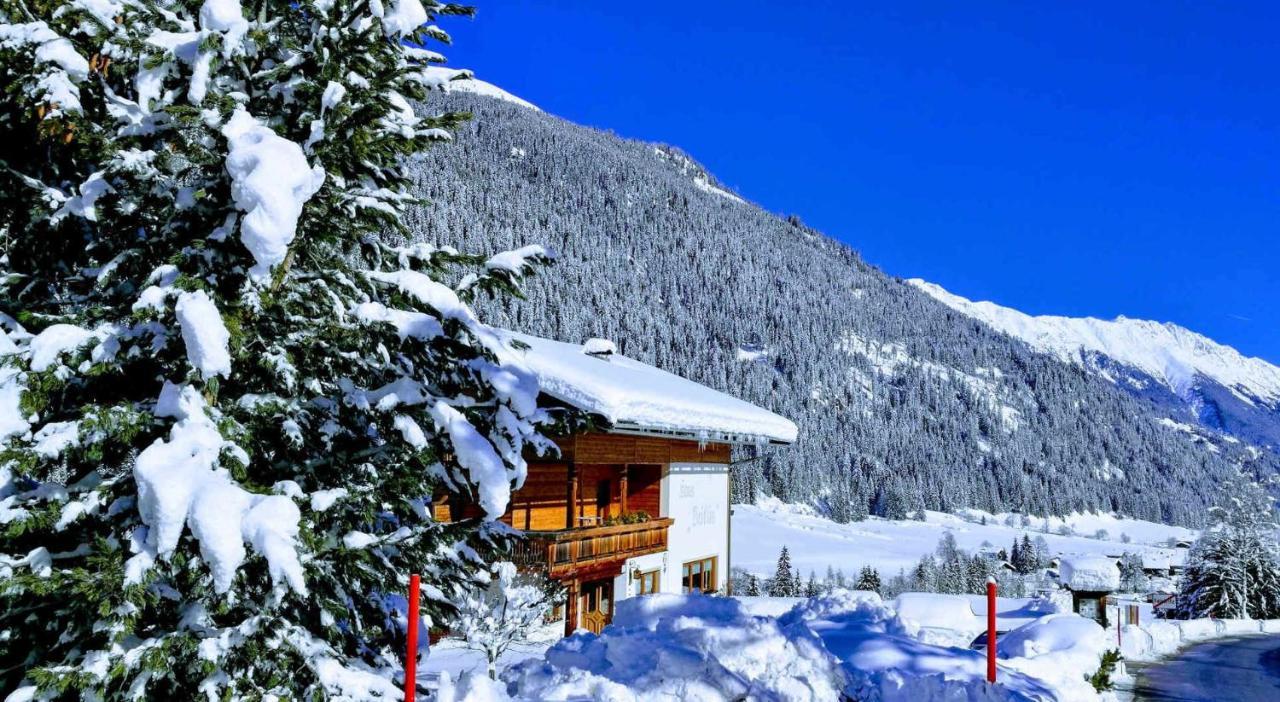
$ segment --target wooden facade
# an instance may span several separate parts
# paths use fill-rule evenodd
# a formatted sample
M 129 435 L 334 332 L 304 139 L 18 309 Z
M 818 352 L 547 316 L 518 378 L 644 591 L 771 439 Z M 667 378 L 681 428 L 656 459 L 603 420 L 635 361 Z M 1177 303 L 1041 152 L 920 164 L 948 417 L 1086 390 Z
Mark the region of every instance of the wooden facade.
M 529 468 L 525 484 L 513 493 L 508 509 L 500 520 L 526 532 L 527 538 L 518 548 L 514 558 L 522 567 L 539 568 L 564 585 L 567 597 L 565 613 L 566 636 L 580 624 L 598 632 L 612 617 L 613 583 L 629 558 L 667 551 L 667 534 L 673 520 L 661 518 L 663 475 L 671 463 L 730 463 L 730 445 L 661 437 L 602 433 L 587 433 L 559 439 L 560 455 L 552 458 L 527 457 Z M 480 508 L 459 496 L 439 496 L 432 502 L 436 519 L 443 521 L 481 516 Z

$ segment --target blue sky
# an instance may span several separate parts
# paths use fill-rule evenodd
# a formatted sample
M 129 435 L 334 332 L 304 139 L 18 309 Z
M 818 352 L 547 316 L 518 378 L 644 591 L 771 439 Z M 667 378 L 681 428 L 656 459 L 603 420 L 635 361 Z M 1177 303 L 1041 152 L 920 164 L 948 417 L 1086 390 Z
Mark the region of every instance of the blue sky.
M 476 20 L 444 20 L 455 40 L 450 65 L 464 67 L 560 116 L 630 137 L 680 145 L 727 184 L 772 212 L 799 214 L 804 221 L 848 243 L 891 274 L 929 279 L 965 297 L 991 300 L 1036 314 L 1142 317 L 1177 323 L 1280 364 L 1280 84 L 1275 67 L 1280 43 L 1280 8 L 1262 3 L 1217 7 L 1191 2 L 919 3 L 703 1 L 674 5 L 576 0 L 495 0 L 480 3 Z

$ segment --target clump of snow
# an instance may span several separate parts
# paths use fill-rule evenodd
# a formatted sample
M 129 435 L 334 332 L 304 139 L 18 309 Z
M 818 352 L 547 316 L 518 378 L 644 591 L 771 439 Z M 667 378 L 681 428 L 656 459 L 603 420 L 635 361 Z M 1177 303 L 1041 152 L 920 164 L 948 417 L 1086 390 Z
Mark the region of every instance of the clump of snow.
M 240 460 L 248 460 L 241 449 L 226 441 L 206 413 L 203 399 L 195 389 L 187 385 L 179 390 L 177 400 L 168 399 L 179 419 L 172 428 L 168 440 L 158 440 L 138 455 L 133 471 L 138 487 L 138 509 L 146 528 L 134 550 L 136 555 L 126 564 L 126 582 L 136 582 L 157 558 L 173 553 L 184 530 L 189 526 L 211 571 L 215 592 L 226 593 L 246 555 L 245 542 L 266 559 L 274 583 L 286 583 L 297 593 L 307 592 L 296 544 L 300 514 L 292 499 L 279 495 L 258 495 L 242 489 L 217 463 L 225 450 Z
M 317 192 L 323 184 L 325 173 L 321 166 L 310 167 L 302 150 L 297 144 L 281 137 L 258 121 L 243 108 L 238 108 L 222 130 L 229 146 L 225 167 L 232 180 L 232 196 L 238 208 L 246 213 L 241 224 L 241 240 L 257 262 L 250 272 L 253 277 L 260 279 L 268 275 L 272 267 L 282 262 L 296 233 L 296 226 L 305 202 Z
M 180 325 L 189 363 L 206 379 L 216 376 L 229 376 L 231 371 L 231 361 L 228 349 L 229 333 L 224 324 L 220 312 L 204 290 L 184 292 L 179 295 L 175 308 L 175 313 Z
M 62 355 L 77 349 L 95 337 L 94 332 L 69 324 L 54 324 L 44 330 L 31 339 L 29 347 L 30 354 L 30 369 L 39 373 L 46 370 L 56 363 Z
M 1059 567 L 1059 578 L 1063 585 L 1073 590 L 1082 591 L 1114 591 L 1119 588 L 1120 576 L 1118 565 L 1113 559 L 1103 556 L 1089 555 L 1062 557 Z
M 348 490 L 345 488 L 333 488 L 333 489 L 317 491 L 310 494 L 310 506 L 313 511 L 322 512 L 327 510 L 340 500 L 348 495 Z
M 595 356 L 610 356 L 617 353 L 617 348 L 615 343 L 610 340 L 601 338 L 592 338 L 583 343 L 582 350 L 584 354 Z
M 480 505 L 490 518 L 496 519 L 505 512 L 510 496 L 511 478 L 506 467 L 492 445 L 466 418 L 460 411 L 439 400 L 431 409 L 431 417 L 439 429 L 448 433 L 460 465 L 469 472 L 471 481 L 477 486 Z
M 20 374 L 17 369 L 9 366 L 2 366 L 0 370 L 0 440 L 11 436 L 24 434 L 30 429 L 30 424 L 21 412 L 20 404 L 23 387 L 19 382 Z
M 248 30 L 248 22 L 243 16 L 240 0 L 206 0 L 200 9 L 199 16 L 201 27 L 207 31 L 229 33 L 239 36 Z
M 79 194 L 68 198 L 56 213 L 51 217 L 51 221 L 56 221 L 68 215 L 75 215 L 90 221 L 96 221 L 97 217 L 96 202 L 103 195 L 113 190 L 105 178 L 102 170 L 93 173 L 82 183 L 78 187 Z
M 70 41 L 54 32 L 45 22 L 38 21 L 28 23 L 0 24 L 0 48 L 13 49 L 28 46 L 34 47 L 35 60 L 46 68 L 37 84 L 43 93 L 38 98 L 55 109 L 46 114 L 46 119 L 58 113 L 72 113 L 81 111 L 80 94 L 77 86 L 89 76 L 89 65 L 87 60 L 77 53 Z
M 34 449 L 36 453 L 46 458 L 56 458 L 66 449 L 79 444 L 79 421 L 69 421 L 67 422 L 55 422 L 44 425 L 34 435 L 35 444 Z
M 486 270 L 503 270 L 515 273 L 521 273 L 530 267 L 529 259 L 539 257 L 549 257 L 549 252 L 542 245 L 529 245 L 518 249 L 505 251 L 494 255 L 486 261 L 485 266 Z
M 530 348 L 517 352 L 538 378 L 542 391 L 577 408 L 602 416 L 610 422 L 627 427 L 747 440 L 770 440 L 790 443 L 795 441 L 798 431 L 792 422 L 769 411 L 616 353 L 605 363 L 584 353 L 583 347 L 512 332 L 507 332 L 508 337 Z
M 382 19 L 384 30 L 387 36 L 410 34 L 427 21 L 428 16 L 420 0 L 388 0 L 389 10 L 383 9 L 383 3 L 375 3 L 371 5 L 372 13 Z

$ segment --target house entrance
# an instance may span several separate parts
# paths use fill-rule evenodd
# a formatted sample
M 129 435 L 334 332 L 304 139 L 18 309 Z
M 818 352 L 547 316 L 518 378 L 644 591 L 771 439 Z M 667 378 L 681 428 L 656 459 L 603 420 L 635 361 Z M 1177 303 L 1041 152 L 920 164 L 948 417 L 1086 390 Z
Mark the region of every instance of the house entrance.
M 612 617 L 613 595 L 613 579 L 606 579 L 583 583 L 581 593 L 582 627 L 598 635 L 606 625 L 610 623 Z

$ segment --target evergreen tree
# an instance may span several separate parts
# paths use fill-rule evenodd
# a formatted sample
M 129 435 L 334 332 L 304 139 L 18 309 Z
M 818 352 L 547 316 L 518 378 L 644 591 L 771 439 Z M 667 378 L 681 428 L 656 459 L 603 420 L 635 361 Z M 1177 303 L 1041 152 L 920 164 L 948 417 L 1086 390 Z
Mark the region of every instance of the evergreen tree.
M 1035 572 L 1040 566 L 1040 558 L 1035 546 L 1031 541 L 1029 535 L 1024 533 L 1022 539 L 1020 551 L 1024 562 L 1024 574 L 1029 574 Z
M 818 585 L 815 574 L 811 571 L 807 582 L 805 586 L 803 596 L 809 598 L 815 597 L 822 593 Z
M 1037 570 L 1047 568 L 1050 564 L 1052 552 L 1046 539 L 1042 536 L 1038 535 L 1033 541 L 1035 569 Z
M 1214 526 L 1204 531 L 1191 549 L 1179 599 L 1180 615 L 1187 617 L 1267 619 L 1280 617 L 1280 549 L 1277 545 L 1277 522 L 1274 500 L 1265 488 L 1242 473 L 1238 473 L 1222 485 L 1216 504 L 1210 511 Z
M 790 597 L 794 595 L 796 589 L 796 585 L 792 575 L 792 568 L 788 549 L 784 544 L 778 559 L 774 578 L 769 582 L 768 595 L 772 597 Z
M 759 578 L 753 574 L 748 575 L 746 586 L 744 592 L 745 596 L 757 597 L 761 595 L 761 588 Z
M 940 561 L 946 562 L 957 560 L 960 556 L 961 552 L 954 534 L 949 529 L 942 534 L 935 549 L 935 553 Z
M 884 595 L 879 571 L 869 565 L 863 567 L 859 573 L 858 579 L 854 586 L 854 590 L 876 592 Z
M 405 615 L 400 594 L 411 570 L 425 575 L 427 620 L 439 620 L 485 579 L 481 554 L 503 546 L 507 530 L 492 526 L 525 473 L 522 452 L 551 446 L 538 432 L 548 416 L 536 407 L 537 381 L 503 337 L 479 321 L 470 303 L 514 290 L 519 279 L 547 257 L 536 247 L 490 259 L 424 243 L 406 247 L 405 209 L 414 202 L 403 159 L 449 137 L 462 115 L 417 116 L 409 105 L 453 73 L 425 66 L 437 55 L 405 44 L 448 39 L 429 20 L 469 10 L 428 0 L 400 0 L 392 6 L 350 1 L 165 0 L 34 3 L 0 0 L 0 122 L 5 134 L 0 172 L 0 358 L 0 497 L 5 505 L 0 558 L 0 688 L 43 699 L 243 699 L 398 698 Z M 429 499 L 446 489 L 467 494 L 482 506 L 485 518 L 446 525 L 429 518 Z
M 1120 578 L 1120 588 L 1122 592 L 1133 593 L 1144 592 L 1148 586 L 1148 580 L 1144 570 L 1144 563 L 1140 553 L 1125 552 L 1119 562 Z

